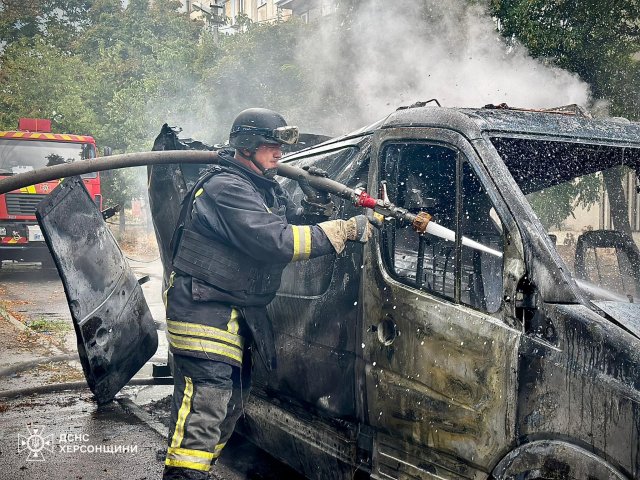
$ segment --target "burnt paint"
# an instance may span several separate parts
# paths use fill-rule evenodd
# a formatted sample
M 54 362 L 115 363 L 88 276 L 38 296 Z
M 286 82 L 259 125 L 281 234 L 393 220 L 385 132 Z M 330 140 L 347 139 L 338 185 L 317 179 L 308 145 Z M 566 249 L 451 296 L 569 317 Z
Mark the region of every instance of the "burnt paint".
M 156 351 L 158 344 L 157 334 L 154 322 L 138 282 L 128 267 L 120 248 L 107 227 L 100 212 L 86 190 L 80 177 L 72 177 L 66 179 L 38 205 L 36 215 L 61 277 L 68 302 L 77 338 L 79 355 L 87 382 L 99 403 L 108 403 Z
M 368 405 L 368 422 L 379 431 L 377 447 L 380 451 L 375 468 L 382 473 L 395 469 L 396 475 L 418 475 L 426 464 L 444 478 L 474 478 L 482 472 L 490 471 L 492 462 L 503 453 L 510 441 L 514 411 L 516 352 L 519 334 L 498 319 L 397 283 L 376 266 L 381 265 L 375 253 L 375 245 L 371 245 L 372 250 L 365 268 L 363 291 L 365 295 L 365 316 L 374 324 L 381 311 L 393 314 L 399 334 L 391 346 L 385 346 L 373 335 L 363 339 Z M 418 450 L 422 453 L 413 457 L 410 450 Z M 395 349 L 396 355 L 388 355 L 391 348 Z
M 203 164 L 166 164 L 162 165 L 148 165 L 147 170 L 149 204 L 163 268 L 163 291 L 167 285 L 172 268 L 172 257 L 170 249 L 170 244 L 180 212 L 182 202 L 189 189 L 195 182 L 200 174 L 208 166 Z M 203 143 L 189 139 L 179 139 L 177 135 L 179 130 L 164 124 L 154 142 L 152 151 L 179 150 L 213 150 L 213 147 Z
M 556 345 L 532 335 L 522 336 L 519 362 L 518 437 L 520 443 L 539 439 L 563 439 L 592 452 L 632 478 L 640 477 L 640 341 L 582 305 L 551 305 L 541 305 L 542 316 L 551 320 L 558 333 Z
M 356 382 L 356 368 L 359 350 L 358 314 L 359 308 L 358 299 L 362 261 L 362 245 L 350 243 L 342 253 L 290 264 L 285 269 L 281 286 L 276 298 L 268 307 L 274 329 L 279 368 L 271 373 L 264 371 L 261 365 L 255 364 L 255 388 L 268 392 L 273 397 L 301 402 L 321 417 L 340 418 L 353 422 L 357 421 Z M 339 203 L 334 199 L 338 208 L 337 217 L 346 218 L 357 213 L 355 207 Z M 334 178 L 347 167 L 340 163 L 330 165 L 329 177 Z M 282 186 L 295 196 L 296 183 L 285 179 Z M 366 153 L 362 151 L 352 164 L 359 164 Z

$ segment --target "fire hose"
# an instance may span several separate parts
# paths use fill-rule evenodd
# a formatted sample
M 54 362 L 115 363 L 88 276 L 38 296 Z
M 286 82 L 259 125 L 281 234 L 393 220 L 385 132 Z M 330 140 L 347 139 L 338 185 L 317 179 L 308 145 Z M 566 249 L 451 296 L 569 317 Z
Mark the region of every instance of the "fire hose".
M 35 184 L 67 177 L 108 170 L 148 165 L 189 163 L 196 164 L 218 163 L 218 154 L 212 151 L 178 150 L 168 150 L 115 155 L 46 167 L 0 179 L 0 195 L 14 190 Z M 450 241 L 455 241 L 455 232 L 431 221 L 431 216 L 426 212 L 412 213 L 391 203 L 386 197 L 376 199 L 363 190 L 350 188 L 343 184 L 325 177 L 314 175 L 298 167 L 281 162 L 278 166 L 278 174 L 285 177 L 298 181 L 302 178 L 306 179 L 311 187 L 343 198 L 358 206 L 370 209 L 387 219 L 392 218 L 409 225 L 419 234 L 428 233 Z M 502 253 L 463 236 L 461 244 L 500 257 Z

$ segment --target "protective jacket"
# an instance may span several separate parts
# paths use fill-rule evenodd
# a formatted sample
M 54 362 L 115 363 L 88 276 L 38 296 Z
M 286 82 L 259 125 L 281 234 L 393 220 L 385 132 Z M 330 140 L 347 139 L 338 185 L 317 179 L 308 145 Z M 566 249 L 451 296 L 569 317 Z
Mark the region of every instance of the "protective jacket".
M 282 271 L 287 263 L 329 254 L 335 251 L 321 228 L 311 225 L 292 225 L 287 222 L 300 220 L 295 207 L 276 181 L 262 176 L 235 162 L 230 151 L 218 153 L 221 161 L 202 176 L 185 200 L 179 224 L 173 239 L 173 274 L 166 295 L 169 346 L 174 353 L 218 360 L 237 365 L 241 365 L 245 336 L 249 333 L 253 336 L 258 352 L 269 368 L 275 367 L 275 350 L 271 323 L 267 317 L 266 306 L 273 299 L 280 284 Z

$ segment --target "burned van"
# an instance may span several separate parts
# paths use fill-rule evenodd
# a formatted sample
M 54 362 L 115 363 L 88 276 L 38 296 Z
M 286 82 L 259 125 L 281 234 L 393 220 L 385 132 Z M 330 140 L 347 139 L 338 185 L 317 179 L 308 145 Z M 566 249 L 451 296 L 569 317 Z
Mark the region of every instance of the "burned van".
M 351 243 L 341 254 L 294 263 L 286 268 L 277 297 L 268 308 L 276 336 L 277 369 L 269 373 L 259 361 L 254 362 L 253 393 L 240 428 L 255 443 L 311 479 L 461 479 L 640 479 L 640 124 L 621 119 L 593 120 L 577 111 L 528 111 L 505 108 L 457 109 L 421 106 L 400 109 L 376 124 L 289 155 L 282 161 L 300 167 L 315 166 L 326 170 L 332 179 L 390 202 L 410 213 L 428 212 L 437 228 L 421 234 L 390 216 L 367 245 Z M 165 270 L 170 272 L 169 242 L 183 196 L 200 171 L 197 167 L 155 165 L 149 168 L 150 201 Z M 182 141 L 166 126 L 153 147 L 158 150 L 210 148 L 196 142 Z M 347 218 L 363 210 L 336 196 L 336 218 Z M 282 185 L 298 203 L 303 194 L 295 181 L 284 179 Z M 108 372 L 108 355 L 101 371 Z M 114 269 L 119 279 L 126 270 Z
M 278 369 L 270 374 L 256 361 L 253 392 L 244 427 L 252 440 L 308 477 L 317 479 L 365 477 L 380 479 L 447 478 L 538 478 L 597 479 L 640 478 L 640 217 L 638 183 L 640 168 L 640 125 L 622 120 L 593 120 L 576 114 L 483 108 L 474 110 L 427 107 L 402 109 L 369 128 L 287 157 L 286 161 L 299 166 L 313 165 L 325 169 L 331 178 L 353 187 L 360 185 L 413 212 L 428 211 L 436 223 L 456 233 L 454 240 L 417 232 L 390 219 L 366 246 L 353 244 L 335 258 L 319 258 L 289 265 L 270 313 L 276 332 Z M 342 201 L 337 215 L 346 218 L 362 210 Z M 303 196 L 296 183 L 285 179 L 283 185 L 297 201 Z M 465 237 L 488 248 L 466 247 Z

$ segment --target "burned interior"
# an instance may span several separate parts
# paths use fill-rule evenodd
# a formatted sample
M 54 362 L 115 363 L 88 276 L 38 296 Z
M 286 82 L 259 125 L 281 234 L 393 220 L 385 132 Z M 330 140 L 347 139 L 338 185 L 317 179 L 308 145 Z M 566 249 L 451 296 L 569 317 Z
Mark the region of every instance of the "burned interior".
M 387 145 L 383 153 L 383 176 L 389 198 L 393 203 L 415 212 L 425 210 L 433 213 L 433 221 L 454 232 L 458 223 L 463 236 L 474 240 L 491 249 L 487 251 L 463 246 L 460 262 L 456 260 L 455 241 L 431 235 L 416 235 L 409 226 L 388 224 L 383 232 L 385 259 L 391 271 L 402 281 L 416 287 L 455 300 L 455 269 L 461 269 L 460 302 L 492 313 L 498 310 L 502 295 L 502 228 L 487 195 L 469 163 L 462 161 L 455 150 L 439 145 L 402 143 Z M 459 184 L 457 180 L 458 171 L 461 178 Z
M 640 149 L 636 148 L 524 138 L 496 137 L 491 141 L 552 238 L 561 257 L 575 277 L 593 298 L 606 299 L 617 296 L 632 302 L 637 301 L 640 294 L 640 252 L 631 232 L 640 226 L 637 195 L 639 191 Z

